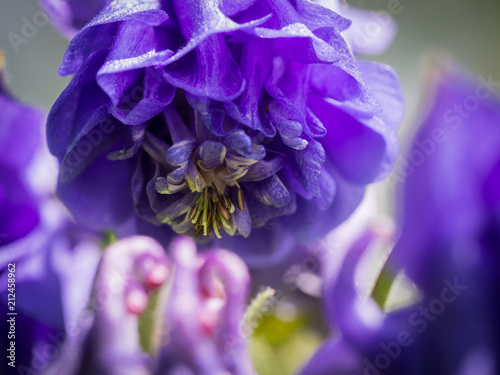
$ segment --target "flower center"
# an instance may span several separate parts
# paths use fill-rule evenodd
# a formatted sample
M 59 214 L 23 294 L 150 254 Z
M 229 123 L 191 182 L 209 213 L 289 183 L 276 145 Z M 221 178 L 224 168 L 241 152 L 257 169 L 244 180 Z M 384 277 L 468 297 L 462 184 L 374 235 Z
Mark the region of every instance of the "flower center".
M 236 206 L 231 200 L 226 194 L 220 191 L 216 185 L 211 185 L 204 188 L 197 201 L 191 208 L 188 214 L 188 220 L 194 225 L 195 231 L 194 237 L 198 237 L 202 232 L 204 236 L 210 236 L 213 231 L 219 239 L 221 238 L 220 231 L 221 228 L 230 235 L 234 235 L 236 229 L 231 215 L 235 212 L 236 207 L 242 212 L 244 209 L 244 194 L 240 187 L 237 192 Z

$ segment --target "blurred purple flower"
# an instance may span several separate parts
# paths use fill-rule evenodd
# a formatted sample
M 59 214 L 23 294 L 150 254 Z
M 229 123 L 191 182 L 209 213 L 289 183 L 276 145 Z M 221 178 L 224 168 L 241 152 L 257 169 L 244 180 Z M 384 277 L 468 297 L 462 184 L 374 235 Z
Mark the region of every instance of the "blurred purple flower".
M 29 165 L 42 138 L 41 127 L 44 120 L 43 112 L 35 108 L 22 104 L 9 94 L 3 80 L 3 55 L 0 50 L 0 106 L 2 110 L 0 114 L 0 172 L 0 246 L 9 244 L 25 236 L 36 227 L 40 219 L 35 194 L 31 191 L 26 174 Z
M 171 262 L 161 245 L 150 237 L 137 236 L 121 240 L 111 246 L 105 251 L 95 285 L 96 302 L 90 319 L 85 320 L 85 331 L 69 339 L 64 350 L 46 374 L 101 374 L 116 375 L 135 374 L 219 374 L 228 373 L 238 375 L 253 374 L 244 340 L 227 340 L 238 336 L 248 297 L 249 275 L 244 263 L 234 254 L 225 250 L 212 250 L 200 255 L 196 255 L 196 245 L 192 239 L 181 237 L 175 238 L 170 250 Z M 160 291 L 155 316 L 157 325 L 153 331 L 155 345 L 151 355 L 144 352 L 139 342 L 138 318 L 146 309 L 148 302 L 148 293 L 165 283 L 165 287 Z
M 400 240 L 393 252 L 394 264 L 404 267 L 408 275 L 427 296 L 425 303 L 436 298 L 446 302 L 445 312 L 421 334 L 417 345 L 429 348 L 426 359 L 412 357 L 411 366 L 426 374 L 431 367 L 435 373 L 480 374 L 497 374 L 500 370 L 500 322 L 498 318 L 500 311 L 498 286 L 500 282 L 500 167 L 500 102 L 496 84 L 491 78 L 476 77 L 449 62 L 442 63 L 433 73 L 434 85 L 434 102 L 420 129 L 412 152 L 416 152 L 424 142 L 432 144 L 433 150 L 423 163 L 407 178 L 404 189 L 404 223 Z M 452 292 L 444 296 L 443 291 L 446 285 Z
M 339 263 L 332 261 L 327 262 L 323 271 L 323 282 L 322 291 L 325 316 L 333 333 L 323 344 L 299 373 L 301 375 L 354 375 L 407 374 L 413 373 L 404 367 L 399 367 L 400 355 L 407 353 L 400 351 L 397 358 L 389 358 L 389 365 L 383 369 L 373 368 L 373 358 L 381 353 L 386 356 L 383 346 L 398 339 L 398 334 L 404 331 L 414 333 L 414 329 L 407 324 L 410 314 L 409 310 L 405 309 L 385 315 L 375 302 L 360 290 L 359 279 L 357 271 L 361 258 L 370 249 L 377 244 L 386 243 L 391 232 L 386 226 L 369 229 L 352 244 L 343 259 Z
M 113 228 L 124 234 L 137 232 L 152 235 L 165 242 L 175 233 L 221 238 L 220 245 L 239 252 L 246 260 L 278 252 L 293 240 L 306 241 L 315 240 L 346 219 L 360 202 L 366 185 L 385 177 L 391 169 L 398 151 L 396 131 L 404 113 L 400 84 L 393 70 L 384 64 L 356 61 L 340 33 L 348 28 L 350 21 L 328 9 L 309 1 L 267 0 L 235 2 L 214 1 L 130 1 L 112 2 L 71 40 L 60 68 L 61 75 L 76 74 L 52 108 L 47 127 L 50 150 L 61 162 L 58 194 L 80 223 L 97 230 Z
M 433 102 L 416 136 L 411 153 L 420 152 L 424 143 L 428 152 L 421 163 L 405 181 L 403 203 L 404 217 L 401 236 L 391 255 L 391 265 L 404 269 L 409 278 L 414 281 L 422 297 L 414 306 L 384 314 L 371 299 L 360 298 L 355 283 L 355 269 L 361 256 L 373 239 L 373 234 L 367 234 L 350 250 L 339 273 L 326 271 L 324 293 L 327 317 L 338 332 L 322 347 L 302 371 L 302 375 L 331 374 L 497 374 L 499 370 L 500 346 L 499 300 L 500 266 L 500 102 L 494 93 L 496 85 L 492 77 L 475 79 L 466 72 L 450 64 L 442 64 L 432 72 L 433 89 L 430 96 Z
M 16 311 L 19 325 L 18 335 L 23 338 L 18 343 L 18 364 L 26 365 L 33 357 L 32 351 L 49 340 L 49 335 L 64 331 L 67 323 L 74 318 L 87 300 L 100 252 L 96 236 L 83 231 L 70 221 L 62 206 L 52 197 L 57 177 L 56 162 L 43 142 L 42 131 L 46 114 L 35 108 L 21 103 L 10 95 L 3 81 L 3 59 L 0 55 L 0 141 L 0 293 L 2 298 L 1 311 Z M 8 305 L 8 294 L 16 296 L 13 304 Z M 42 357 L 37 368 L 41 369 L 48 361 Z
M 92 20 L 95 16 L 109 1 L 107 0 L 39 0 L 40 5 L 49 17 L 49 19 L 56 29 L 64 36 L 70 40 L 81 29 Z

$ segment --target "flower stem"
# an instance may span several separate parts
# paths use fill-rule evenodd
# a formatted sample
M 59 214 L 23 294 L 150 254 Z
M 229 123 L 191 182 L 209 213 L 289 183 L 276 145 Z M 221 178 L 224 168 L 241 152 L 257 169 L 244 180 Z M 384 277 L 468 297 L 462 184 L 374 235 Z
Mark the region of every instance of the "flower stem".
M 110 230 L 111 231 L 106 231 L 103 236 L 103 241 L 101 246 L 104 251 L 108 246 L 109 246 L 118 241 L 118 238 L 114 232 Z
M 245 313 L 244 318 L 245 323 L 251 323 L 255 318 L 258 312 L 261 308 L 264 303 L 275 294 L 275 290 L 269 287 L 260 292 L 252 301 L 250 305 Z
M 386 262 L 377 279 L 374 285 L 371 295 L 373 299 L 379 306 L 383 310 L 387 302 L 388 297 L 392 286 L 396 278 L 396 274 L 391 269 L 388 262 Z

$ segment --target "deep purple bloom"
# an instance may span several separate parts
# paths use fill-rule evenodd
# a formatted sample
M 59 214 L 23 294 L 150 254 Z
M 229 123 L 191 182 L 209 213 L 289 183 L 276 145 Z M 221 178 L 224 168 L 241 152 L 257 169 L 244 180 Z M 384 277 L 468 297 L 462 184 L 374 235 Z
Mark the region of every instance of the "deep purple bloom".
M 1 78 L 3 72 L 0 68 L 0 103 L 2 110 L 0 117 L 0 210 L 0 266 L 3 278 L 7 278 L 7 264 L 16 262 L 16 286 L 22 298 L 18 299 L 17 306 L 40 320 L 60 328 L 64 328 L 63 309 L 60 291 L 68 286 L 61 286 L 62 280 L 70 276 L 66 267 L 78 257 L 77 245 L 84 247 L 85 242 L 95 243 L 95 237 L 79 229 L 71 222 L 61 206 L 53 197 L 56 178 L 55 162 L 43 142 L 42 131 L 45 115 L 41 110 L 21 103 L 10 95 Z M 88 248 L 86 258 L 90 260 L 95 253 Z M 5 293 L 7 282 L 1 284 L 1 290 Z M 45 293 L 42 300 L 40 294 L 42 289 Z M 82 257 L 78 262 L 86 262 Z M 79 272 L 74 268 L 73 273 Z
M 0 280 L 1 310 L 3 315 L 13 308 L 17 315 L 17 365 L 19 371 L 39 371 L 49 362 L 45 357 L 40 358 L 32 353 L 52 344 L 49 338 L 65 331 L 67 325 L 85 305 L 100 254 L 96 236 L 88 233 L 71 222 L 63 207 L 53 197 L 56 180 L 56 162 L 43 142 L 42 131 L 46 115 L 40 110 L 19 102 L 8 93 L 3 81 L 3 61 L 0 61 L 0 155 Z M 4 320 L 1 326 L 3 332 L 8 332 L 8 322 Z M 12 294 L 16 298 L 12 304 Z
M 26 236 L 6 246 L 0 246 L 1 287 L 0 294 L 2 301 L 0 309 L 4 315 L 13 305 L 7 306 L 9 290 L 9 264 L 15 264 L 15 307 L 17 324 L 16 337 L 17 348 L 16 373 L 38 373 L 50 362 L 51 356 L 60 351 L 62 338 L 66 335 L 67 329 L 76 323 L 78 315 L 86 306 L 100 255 L 100 249 L 97 237 L 84 231 L 71 222 L 56 202 L 47 202 L 39 206 L 42 212 L 40 224 Z M 7 333 L 9 327 L 4 320 L 0 328 Z
M 500 259 L 500 102 L 494 93 L 496 85 L 493 78 L 474 78 L 457 67 L 444 64 L 433 72 L 432 104 L 416 136 L 410 155 L 422 154 L 422 144 L 429 151 L 406 179 L 404 187 L 403 208 L 404 212 L 401 236 L 390 258 L 394 267 L 402 268 L 418 288 L 421 298 L 415 305 L 384 315 L 371 299 L 361 299 L 356 289 L 354 272 L 359 258 L 373 239 L 373 235 L 367 233 L 349 252 L 339 273 L 326 272 L 324 294 L 327 317 L 337 332 L 318 352 L 300 374 L 306 375 L 333 374 L 498 374 L 500 367 L 499 275 Z
M 426 141 L 434 146 L 433 153 L 407 178 L 404 189 L 404 223 L 401 237 L 393 253 L 395 264 L 404 267 L 408 275 L 427 296 L 425 304 L 438 297 L 446 303 L 446 311 L 419 337 L 418 346 L 427 348 L 425 360 L 414 354 L 409 363 L 422 373 L 451 374 L 497 374 L 500 370 L 500 311 L 498 286 L 500 282 L 500 176 L 500 102 L 494 77 L 471 76 L 468 72 L 446 61 L 434 73 L 434 103 L 417 136 L 420 145 Z M 445 296 L 443 291 L 446 286 L 450 292 Z M 418 152 L 417 143 L 411 152 Z
M 139 374 L 229 374 L 241 375 L 252 374 L 252 369 L 244 340 L 227 340 L 239 336 L 239 330 L 248 297 L 249 275 L 244 263 L 234 254 L 225 250 L 212 250 L 200 255 L 196 255 L 196 246 L 193 240 L 185 237 L 177 237 L 172 244 L 169 258 L 160 243 L 148 237 L 137 236 L 124 239 L 112 245 L 105 251 L 95 285 L 95 303 L 91 303 L 92 310 L 81 323 L 82 331 L 69 339 L 64 350 L 46 374 L 60 375 L 79 374 L 106 374 L 110 375 Z M 147 354 L 139 343 L 138 318 L 146 309 L 148 301 L 148 293 L 164 284 L 158 300 L 157 310 L 154 316 L 158 323 L 153 332 L 154 336 L 152 354 Z
M 57 194 L 80 222 L 95 230 L 112 229 L 125 234 L 137 232 L 168 238 L 175 232 L 210 239 L 221 237 L 221 245 L 237 251 L 248 261 L 260 255 L 268 255 L 293 240 L 307 241 L 316 239 L 346 219 L 360 202 L 366 185 L 385 177 L 391 169 L 398 150 L 396 131 L 403 114 L 401 91 L 396 74 L 387 66 L 371 62 L 356 62 L 341 34 L 351 22 L 331 10 L 307 0 L 211 1 L 180 1 L 113 1 L 71 40 L 60 68 L 61 75 L 75 74 L 72 81 L 53 106 L 48 121 L 48 140 L 51 151 L 62 163 Z
M 0 114 L 0 213 L 0 246 L 9 244 L 23 237 L 34 229 L 39 222 L 39 214 L 35 195 L 32 191 L 27 180 L 27 169 L 35 154 L 37 147 L 41 142 L 41 127 L 45 115 L 38 109 L 22 104 L 9 94 L 3 82 L 3 56 L 0 56 L 0 106 L 2 110 Z

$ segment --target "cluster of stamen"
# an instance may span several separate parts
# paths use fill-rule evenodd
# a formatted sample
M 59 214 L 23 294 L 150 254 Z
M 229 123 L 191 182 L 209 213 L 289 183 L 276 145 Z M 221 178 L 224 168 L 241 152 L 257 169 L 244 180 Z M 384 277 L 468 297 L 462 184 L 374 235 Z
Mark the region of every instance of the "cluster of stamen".
M 194 225 L 195 231 L 194 237 L 198 237 L 202 232 L 204 236 L 208 236 L 214 233 L 218 238 L 222 238 L 219 231 L 222 227 L 230 236 L 236 232 L 231 214 L 235 212 L 236 206 L 240 211 L 244 211 L 244 195 L 242 190 L 238 188 L 236 203 L 235 205 L 226 194 L 220 192 L 215 188 L 211 186 L 206 186 L 195 204 L 193 205 L 188 214 L 188 220 Z

